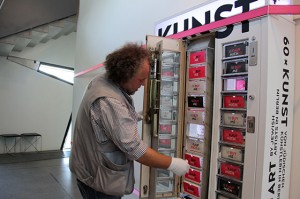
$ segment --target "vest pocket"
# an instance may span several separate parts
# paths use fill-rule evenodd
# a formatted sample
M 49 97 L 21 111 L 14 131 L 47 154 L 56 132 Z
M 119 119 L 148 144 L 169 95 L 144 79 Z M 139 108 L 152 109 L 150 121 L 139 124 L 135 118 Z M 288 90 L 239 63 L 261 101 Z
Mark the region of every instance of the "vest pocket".
M 130 164 L 134 164 L 130 161 L 129 161 L 125 164 L 120 165 L 112 163 L 103 153 L 102 155 L 103 161 L 101 161 L 98 167 L 96 175 L 94 181 L 95 184 L 94 187 L 97 187 L 100 191 L 110 195 L 118 196 L 122 196 L 125 194 L 131 193 L 133 190 L 134 178 L 132 174 L 133 167 L 132 169 Z
M 127 171 L 118 171 L 110 169 L 105 166 L 101 163 L 98 167 L 98 168 L 94 183 L 96 184 L 95 188 L 96 187 L 100 189 L 100 191 L 110 195 L 119 196 L 123 196 L 125 192 L 127 180 L 126 178 L 129 177 L 125 174 L 129 172 Z

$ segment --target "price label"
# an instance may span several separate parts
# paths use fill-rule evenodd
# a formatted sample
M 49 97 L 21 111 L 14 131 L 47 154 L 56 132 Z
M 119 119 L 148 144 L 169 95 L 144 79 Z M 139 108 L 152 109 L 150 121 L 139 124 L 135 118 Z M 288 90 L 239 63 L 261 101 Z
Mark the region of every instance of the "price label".
M 245 132 L 240 131 L 242 130 L 237 130 L 223 129 L 222 131 L 222 135 L 223 141 L 234 143 L 240 144 L 244 144 L 245 142 L 245 135 L 244 137 Z
M 170 124 L 160 124 L 159 131 L 160 129 L 160 133 L 169 134 L 171 134 L 172 130 L 172 125 Z
M 224 192 L 230 193 L 239 197 L 241 194 L 241 185 L 233 181 L 231 181 L 223 179 L 219 179 L 219 189 L 222 191 L 226 191 Z
M 197 64 L 202 63 L 206 61 L 206 52 L 204 51 L 199 51 L 197 52 L 191 52 L 190 55 L 190 64 Z
M 191 108 L 204 108 L 205 106 L 205 98 L 202 96 L 188 96 L 188 107 Z
M 168 68 L 163 68 L 162 71 L 162 76 L 165 77 L 170 77 L 170 78 L 174 77 L 174 68 L 172 67 L 173 68 L 170 67 Z
M 229 58 L 239 56 L 243 56 L 247 55 L 247 43 L 245 42 L 239 42 L 241 43 L 230 44 L 225 46 L 225 58 Z
M 244 113 L 234 112 L 223 112 L 223 122 L 225 125 L 236 126 L 245 126 L 245 115 Z
M 171 149 L 172 146 L 171 139 L 159 139 L 159 147 L 164 148 Z
M 161 110 L 160 113 L 162 119 L 171 120 L 172 120 L 172 110 Z
M 235 61 L 225 62 L 225 72 L 226 74 L 237 73 L 247 72 L 246 61 L 242 60 L 240 61 Z
M 203 80 L 190 80 L 192 81 L 188 81 L 188 93 L 191 93 L 204 94 L 206 89 L 205 83 L 207 83 Z
M 223 146 L 225 145 L 221 146 L 221 157 L 227 159 L 236 161 L 241 162 L 243 162 L 243 153 L 242 149 L 234 148 L 235 147 Z
M 189 169 L 188 173 L 185 174 L 185 178 L 195 182 L 198 183 L 202 182 L 201 181 L 201 177 L 202 175 L 201 171 L 192 169 Z
M 198 140 L 199 139 L 195 139 L 187 138 L 186 141 L 186 148 L 188 152 L 197 153 L 203 153 L 204 151 L 204 144 L 203 142 Z
M 226 95 L 224 96 L 223 97 L 223 104 L 224 108 L 246 108 L 245 97 L 242 95 Z
M 197 168 L 201 168 L 203 164 L 203 157 L 194 155 L 193 154 L 185 153 L 185 159 L 188 160 L 189 165 L 193 166 Z
M 201 192 L 200 191 L 200 185 L 198 185 L 185 181 L 183 183 L 184 190 L 185 192 L 197 197 L 200 197 Z
M 161 86 L 161 93 L 164 94 L 168 94 L 173 92 L 173 82 L 169 81 L 162 81 Z
M 241 180 L 242 174 L 242 170 L 241 166 L 234 165 L 229 163 L 226 163 L 222 162 L 220 166 L 221 168 L 220 170 L 221 174 L 227 176 L 235 178 Z
M 205 72 L 206 74 L 205 66 L 201 66 L 197 67 L 190 67 L 189 70 L 189 79 L 202 78 L 204 78 L 206 76 Z
M 186 113 L 187 122 L 192 123 L 194 123 L 203 124 L 205 120 L 205 111 L 203 110 L 188 109 Z
M 172 96 L 161 96 L 160 100 L 161 98 L 161 106 L 172 106 L 173 105 L 173 101 Z

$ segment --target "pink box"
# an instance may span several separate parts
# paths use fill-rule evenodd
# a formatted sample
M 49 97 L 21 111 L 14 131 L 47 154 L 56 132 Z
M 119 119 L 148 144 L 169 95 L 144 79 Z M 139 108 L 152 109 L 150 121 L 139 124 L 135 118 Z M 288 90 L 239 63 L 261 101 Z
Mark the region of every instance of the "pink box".
M 207 67 L 204 66 L 201 66 L 197 67 L 190 67 L 189 70 L 189 78 L 191 79 L 200 78 L 204 78 L 206 76 L 206 72 L 205 68 Z
M 160 124 L 160 127 L 159 128 L 161 133 L 171 134 L 172 130 L 172 125 L 170 124 Z
M 186 181 L 184 181 L 183 184 L 184 190 L 185 192 L 193 195 L 197 197 L 200 197 L 201 192 L 200 187 L 200 185 L 196 185 L 192 183 L 190 183 Z
M 185 178 L 195 182 L 198 183 L 202 182 L 201 181 L 201 177 L 202 175 L 201 171 L 192 169 L 189 169 L 188 173 L 185 174 Z
M 236 90 L 246 90 L 246 83 L 245 79 L 237 79 L 236 82 Z
M 201 168 L 203 163 L 203 157 L 197 156 L 190 154 L 186 153 L 185 155 L 185 159 L 188 160 L 189 165 L 199 168 Z
M 197 52 L 191 52 L 190 55 L 190 64 L 197 64 L 202 63 L 206 61 L 206 52 L 204 51 L 199 51 Z
M 241 166 L 234 165 L 229 163 L 222 162 L 220 166 L 221 167 L 220 170 L 221 174 L 226 176 L 233 177 L 237 179 L 241 180 L 242 176 L 242 170 Z

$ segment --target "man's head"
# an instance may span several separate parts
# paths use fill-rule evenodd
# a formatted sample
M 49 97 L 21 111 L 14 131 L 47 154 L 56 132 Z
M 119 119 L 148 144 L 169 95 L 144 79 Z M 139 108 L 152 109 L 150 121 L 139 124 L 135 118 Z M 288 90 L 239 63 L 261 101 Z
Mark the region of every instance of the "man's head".
M 149 53 L 147 49 L 139 45 L 131 43 L 129 43 L 120 48 L 113 52 L 106 57 L 105 65 L 107 77 L 112 81 L 121 86 L 127 93 L 131 95 L 135 93 L 145 82 L 149 75 L 150 68 L 149 59 Z

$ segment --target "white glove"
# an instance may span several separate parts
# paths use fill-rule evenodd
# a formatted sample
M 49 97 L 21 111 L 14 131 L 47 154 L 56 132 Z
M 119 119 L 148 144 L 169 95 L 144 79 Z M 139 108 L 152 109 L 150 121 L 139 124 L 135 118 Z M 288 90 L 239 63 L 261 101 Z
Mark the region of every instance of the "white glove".
M 176 174 L 176 175 L 181 176 L 187 173 L 190 167 L 190 165 L 189 165 L 187 160 L 185 160 L 178 158 L 173 158 L 172 156 L 172 160 L 170 165 L 167 170 L 169 170 Z
M 143 110 L 142 110 L 138 112 L 137 111 L 138 117 L 138 121 L 144 120 L 143 119 Z

